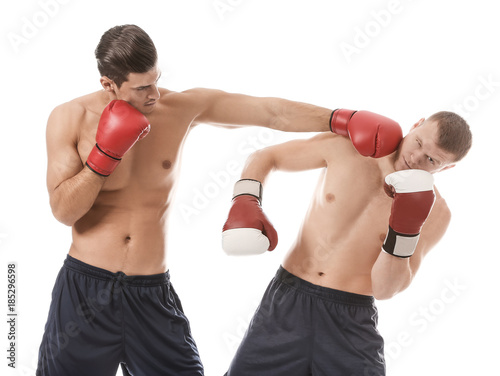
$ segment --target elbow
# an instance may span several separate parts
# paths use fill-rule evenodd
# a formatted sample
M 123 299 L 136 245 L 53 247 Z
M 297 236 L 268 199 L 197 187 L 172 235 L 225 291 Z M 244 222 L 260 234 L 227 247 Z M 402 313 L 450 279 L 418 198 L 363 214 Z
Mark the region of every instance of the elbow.
M 277 98 L 270 98 L 268 102 L 268 110 L 267 115 L 269 128 L 279 131 L 289 132 L 291 131 L 295 131 L 292 126 L 289 115 L 290 111 L 289 107 L 290 105 L 289 101 Z
M 389 283 L 380 281 L 378 281 L 372 277 L 372 291 L 373 297 L 377 300 L 387 300 L 391 298 L 396 295 L 398 291 L 394 288 L 394 286 Z
M 269 173 L 276 169 L 276 162 L 271 150 L 268 148 L 264 148 L 254 152 L 249 156 L 247 160 L 241 176 L 242 179 L 252 179 L 257 180 L 264 184 L 267 177 Z
M 74 214 L 74 213 L 68 210 L 64 210 L 61 205 L 58 205 L 51 200 L 50 204 L 52 213 L 56 220 L 65 225 L 71 227 L 75 224 L 78 219 Z
M 372 274 L 372 293 L 374 298 L 378 300 L 387 300 L 392 298 L 396 295 L 405 290 L 411 283 L 412 278 L 410 270 L 406 273 L 401 273 L 395 274 L 391 277 L 385 276 L 378 276 L 378 278 Z
M 56 220 L 65 225 L 71 227 L 74 225 L 77 220 L 77 219 L 73 217 L 70 213 L 64 213 L 60 211 L 52 209 L 53 216 L 54 216 Z
M 386 300 L 390 299 L 396 295 L 396 294 L 401 291 L 397 291 L 392 289 L 382 288 L 373 288 L 373 297 L 377 300 Z

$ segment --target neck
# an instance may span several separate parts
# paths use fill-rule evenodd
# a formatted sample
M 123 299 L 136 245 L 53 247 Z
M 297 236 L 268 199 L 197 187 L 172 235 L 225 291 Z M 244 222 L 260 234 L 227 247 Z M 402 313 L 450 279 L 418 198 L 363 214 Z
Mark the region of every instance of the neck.
M 382 173 L 386 176 L 391 173 L 396 171 L 395 167 L 395 163 L 397 159 L 398 155 L 398 151 L 396 151 L 391 154 L 387 156 L 383 157 L 379 159 L 379 163 Z

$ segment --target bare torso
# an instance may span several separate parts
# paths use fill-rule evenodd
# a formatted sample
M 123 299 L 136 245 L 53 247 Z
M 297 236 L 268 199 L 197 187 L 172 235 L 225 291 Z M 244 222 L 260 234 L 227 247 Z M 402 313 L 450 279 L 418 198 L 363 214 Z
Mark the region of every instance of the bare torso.
M 332 135 L 324 135 L 331 147 L 325 157 L 327 165 L 321 175 L 309 208 L 296 241 L 288 253 L 283 263 L 284 268 L 301 278 L 317 285 L 365 295 L 372 295 L 371 270 L 379 255 L 387 232 L 392 200 L 384 193 L 384 177 L 394 171 L 393 163 L 394 155 L 378 159 L 361 157 L 354 149 L 348 139 Z
M 191 127 L 196 109 L 186 105 L 185 94 L 163 91 L 154 113 L 147 115 L 151 125 L 151 130 L 148 136 L 139 141 L 124 157 L 112 175 L 108 177 L 94 204 L 88 212 L 73 225 L 72 233 L 73 239 L 69 254 L 86 263 L 114 272 L 120 271 L 130 275 L 144 275 L 166 272 L 166 224 L 179 167 L 183 143 Z M 95 142 L 95 136 L 100 115 L 104 108 L 101 99 L 101 91 L 75 100 L 85 108 L 85 114 L 75 132 L 76 145 L 83 165 Z
M 69 251 L 70 255 L 88 264 L 114 272 L 120 271 L 129 275 L 144 275 L 162 273 L 167 270 L 166 257 L 166 228 L 171 204 L 177 181 L 183 144 L 189 132 L 195 125 L 203 123 L 226 127 L 261 126 L 279 130 L 321 132 L 327 129 L 331 110 L 303 103 L 268 97 L 256 97 L 210 89 L 198 88 L 180 92 L 174 92 L 156 87 L 158 71 L 154 70 L 143 74 L 136 74 L 123 85 L 128 87 L 120 94 L 121 100 L 126 100 L 144 113 L 152 126 L 149 134 L 137 142 L 123 157 L 121 162 L 111 175 L 105 178 L 84 167 L 91 149 L 95 146 L 98 123 L 104 109 L 112 99 L 118 99 L 114 86 L 104 85 L 105 90 L 89 94 L 59 106 L 52 111 L 47 124 L 47 184 L 52 212 L 57 220 L 72 227 L 72 243 Z

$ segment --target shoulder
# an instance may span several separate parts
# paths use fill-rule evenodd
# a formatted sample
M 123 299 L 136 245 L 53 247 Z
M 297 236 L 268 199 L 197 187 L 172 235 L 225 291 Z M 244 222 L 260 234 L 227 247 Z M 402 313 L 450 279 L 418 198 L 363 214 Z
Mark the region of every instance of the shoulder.
M 52 118 L 69 120 L 75 118 L 80 118 L 84 116 L 86 112 L 86 108 L 79 100 L 73 100 L 59 105 L 52 110 L 50 117 Z
M 180 102 L 191 103 L 189 104 L 203 103 L 209 100 L 216 100 L 222 96 L 229 93 L 223 91 L 214 89 L 200 88 L 194 88 L 179 92 L 166 89 L 160 87 L 160 100 L 165 103 L 175 101 Z
M 52 135 L 50 134 L 65 136 L 72 134 L 74 136 L 76 135 L 82 124 L 91 121 L 91 119 L 98 119 L 101 111 L 96 104 L 96 93 L 95 93 L 77 98 L 61 104 L 57 106 L 51 111 L 47 124 L 47 134 Z
M 350 141 L 346 137 L 340 136 L 331 132 L 322 132 L 317 134 L 312 137 L 306 139 L 302 139 L 298 141 L 304 144 L 304 147 L 306 147 L 321 153 L 327 159 L 334 158 L 336 154 L 343 154 L 343 149 L 349 149 Z
M 354 147 L 349 137 L 339 135 L 326 131 L 319 134 L 311 139 L 314 146 L 323 151 L 323 153 L 327 162 L 340 162 L 345 163 L 348 161 L 353 162 L 357 161 L 361 162 L 370 160 L 359 154 Z
M 431 213 L 434 217 L 438 217 L 438 219 L 446 228 L 451 220 L 451 211 L 448 206 L 446 200 L 442 197 L 440 193 L 436 187 L 434 188 L 436 199 Z
M 321 157 L 324 161 L 326 166 L 352 163 L 356 160 L 361 159 L 360 156 L 353 147 L 349 138 L 332 133 L 333 132 L 326 131 L 317 134 L 310 138 L 299 141 L 302 142 L 302 147 L 308 149 L 312 153 Z
M 75 130 L 77 126 L 85 117 L 87 111 L 83 105 L 77 101 L 70 101 L 57 106 L 52 111 L 47 122 L 47 135 L 57 134 L 58 135 L 67 134 Z
M 87 94 L 87 95 L 76 98 L 61 104 L 55 107 L 50 114 L 50 118 L 59 119 L 73 123 L 78 122 L 87 116 L 95 115 L 100 116 L 102 109 L 98 104 L 98 92 Z
M 214 101 L 218 99 L 218 94 L 223 93 L 224 92 L 212 89 L 196 88 L 179 92 L 166 89 L 160 87 L 160 103 L 168 107 L 172 107 L 173 106 L 188 109 L 194 109 L 206 106 L 209 101 Z

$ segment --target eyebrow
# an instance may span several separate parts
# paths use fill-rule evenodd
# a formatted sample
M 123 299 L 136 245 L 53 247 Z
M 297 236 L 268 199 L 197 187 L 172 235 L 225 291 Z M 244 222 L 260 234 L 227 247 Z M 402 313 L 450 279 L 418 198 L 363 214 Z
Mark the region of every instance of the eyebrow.
M 147 88 L 151 86 L 153 84 L 149 84 L 151 85 L 148 85 L 136 87 L 134 89 L 138 90 Z M 160 72 L 157 78 L 154 83 L 157 83 L 161 77 L 162 73 L 163 72 Z
M 426 153 L 425 155 L 427 155 L 429 157 L 435 162 L 439 165 L 440 165 L 444 164 L 438 159 L 433 157 L 433 156 Z M 421 138 L 417 136 L 417 138 L 421 145 L 424 146 L 424 142 Z
M 442 162 L 441 161 L 437 159 L 432 156 L 428 155 L 428 157 L 429 157 L 435 161 L 438 165 L 442 165 Z

